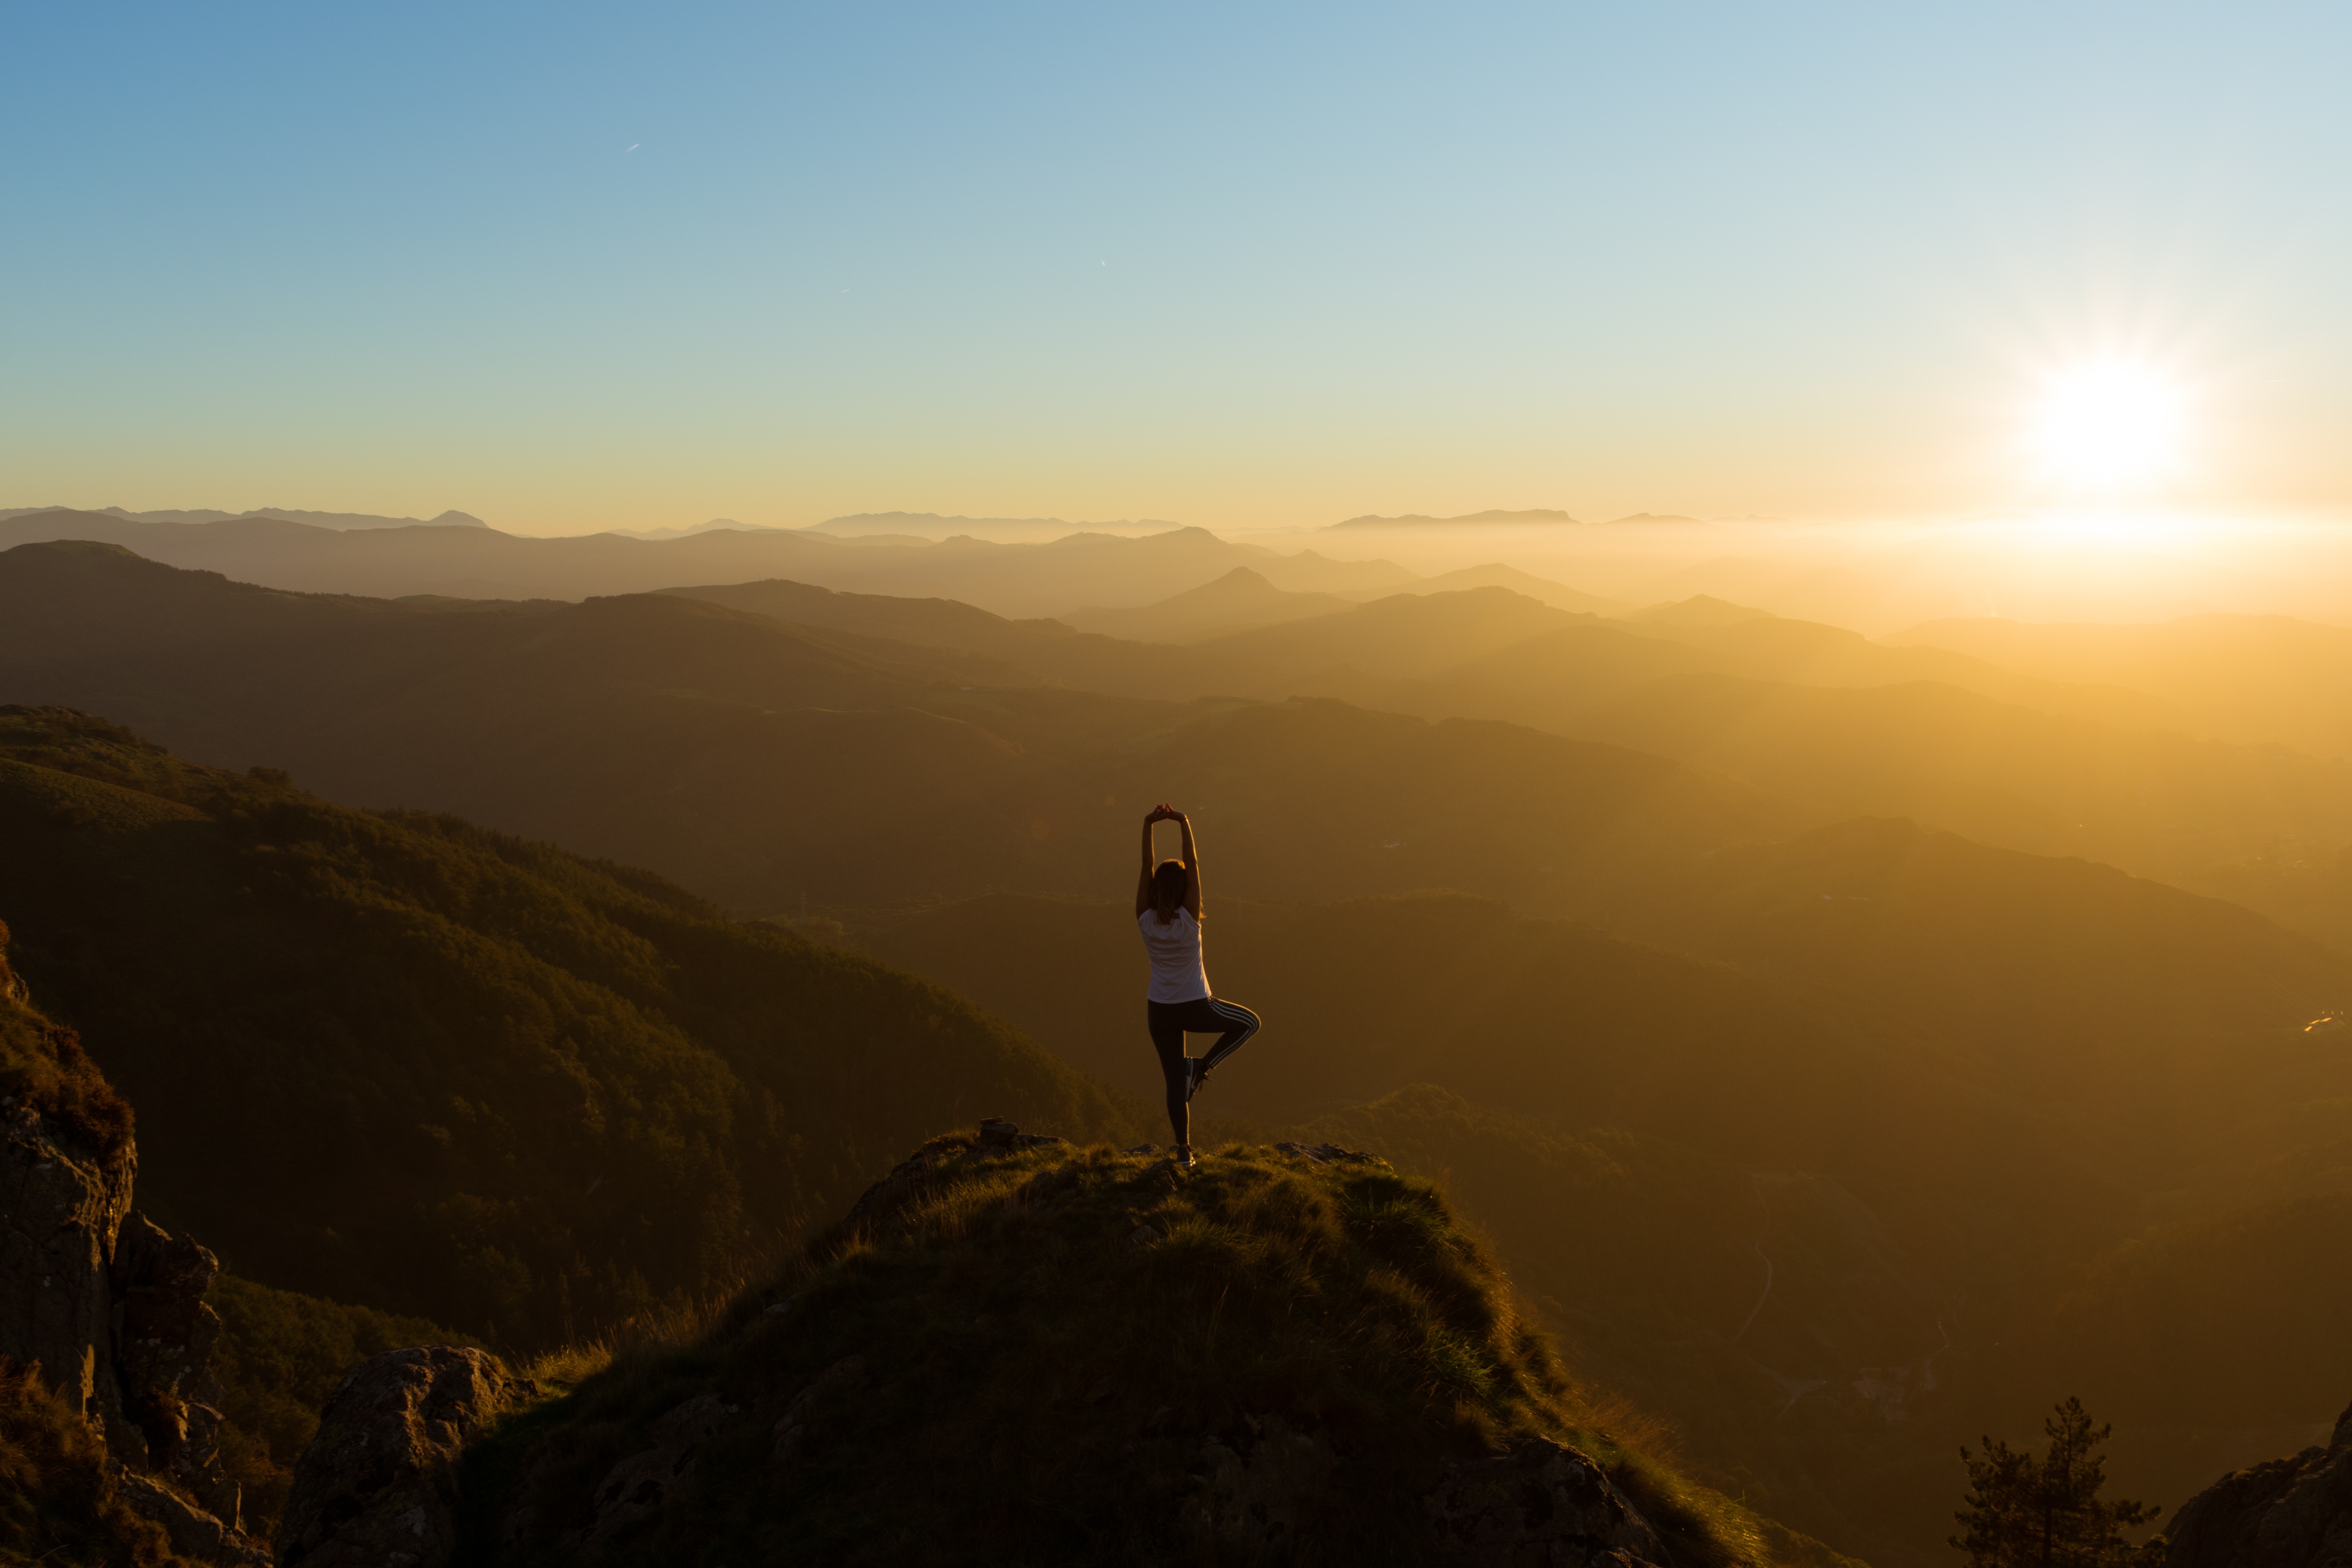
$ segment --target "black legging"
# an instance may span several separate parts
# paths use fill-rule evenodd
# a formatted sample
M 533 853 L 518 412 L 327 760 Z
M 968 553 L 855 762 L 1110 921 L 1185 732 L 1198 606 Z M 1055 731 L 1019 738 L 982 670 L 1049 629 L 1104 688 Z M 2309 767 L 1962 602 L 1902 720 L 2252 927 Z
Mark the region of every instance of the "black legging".
M 1189 1112 L 1185 1092 L 1185 1033 L 1219 1034 L 1220 1037 L 1202 1058 L 1202 1075 L 1234 1053 L 1262 1026 L 1258 1016 L 1245 1007 L 1211 996 L 1178 1003 L 1147 1002 L 1148 1027 L 1163 1069 L 1169 1116 L 1177 1143 L 1189 1146 Z

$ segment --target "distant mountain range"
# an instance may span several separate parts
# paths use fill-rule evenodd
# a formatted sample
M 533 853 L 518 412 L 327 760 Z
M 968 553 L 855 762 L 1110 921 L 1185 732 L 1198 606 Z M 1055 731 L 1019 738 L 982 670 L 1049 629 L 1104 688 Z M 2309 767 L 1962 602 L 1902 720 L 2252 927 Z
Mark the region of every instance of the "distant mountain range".
M 1347 520 L 1329 526 L 1333 528 L 1394 527 L 1448 525 L 1532 524 L 1573 525 L 1579 521 L 1561 510 L 1533 509 L 1523 510 L 1494 510 L 1446 518 L 1418 514 L 1383 515 L 1369 514 Z
M 1165 520 L 1144 519 L 1072 522 L 1057 518 L 1005 518 L 893 511 L 844 515 L 810 525 L 800 531 L 846 537 L 879 535 L 906 536 L 935 540 L 963 534 L 1018 533 L 1059 535 L 1094 531 L 1171 531 L 1183 525 Z
M 840 536 L 803 530 L 710 530 L 672 539 L 632 539 L 613 533 L 551 538 L 514 536 L 491 528 L 400 528 L 331 531 L 259 516 L 196 524 L 147 521 L 111 513 L 54 509 L 0 521 L 0 548 L 74 538 L 125 546 L 148 559 L 281 589 L 393 597 L 428 595 L 474 599 L 581 598 L 698 584 L 739 583 L 781 577 L 840 590 L 957 599 L 1003 616 L 1055 615 L 1079 604 L 1148 605 L 1247 564 L 1284 591 L 1336 593 L 1399 589 L 1419 579 L 1391 561 L 1337 561 L 1307 550 L 1286 555 L 1189 527 L 1141 537 L 1085 532 L 1038 542 L 994 542 L 969 537 L 939 542 Z
M 1328 526 L 1332 529 L 1433 527 L 1464 528 L 1505 525 L 1584 525 L 1566 511 L 1554 509 L 1531 509 L 1520 510 L 1492 510 L 1444 518 L 1418 514 L 1358 516 Z M 1700 524 L 1704 520 L 1675 514 L 1658 514 L 1645 511 L 1617 518 L 1599 526 L 1664 524 L 1686 525 Z
M 137 522 L 190 524 L 204 524 L 247 520 L 267 519 L 337 531 L 368 530 L 416 527 L 459 527 L 485 529 L 489 525 L 473 515 L 450 509 L 429 520 L 412 518 L 270 508 L 258 508 L 237 513 L 207 509 L 151 510 L 135 512 L 117 507 L 92 509 L 86 515 L 111 517 Z M 0 508 L 0 523 L 20 517 L 72 510 L 55 507 Z

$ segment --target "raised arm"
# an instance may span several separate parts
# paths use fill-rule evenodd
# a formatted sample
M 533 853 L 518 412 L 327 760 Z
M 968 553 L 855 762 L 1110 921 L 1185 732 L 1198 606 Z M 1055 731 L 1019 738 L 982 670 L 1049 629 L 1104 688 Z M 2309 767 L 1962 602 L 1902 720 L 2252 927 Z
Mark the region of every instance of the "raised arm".
M 1144 818 L 1141 830 L 1140 868 L 1135 896 L 1135 913 L 1139 918 L 1152 907 L 1151 876 L 1153 869 L 1153 826 L 1164 816 L 1164 806 L 1156 808 Z
M 1197 921 L 1202 917 L 1202 894 L 1201 867 L 1192 826 L 1187 815 L 1177 812 L 1172 814 L 1180 824 L 1182 837 L 1182 858 L 1188 872 L 1187 892 L 1183 905 Z

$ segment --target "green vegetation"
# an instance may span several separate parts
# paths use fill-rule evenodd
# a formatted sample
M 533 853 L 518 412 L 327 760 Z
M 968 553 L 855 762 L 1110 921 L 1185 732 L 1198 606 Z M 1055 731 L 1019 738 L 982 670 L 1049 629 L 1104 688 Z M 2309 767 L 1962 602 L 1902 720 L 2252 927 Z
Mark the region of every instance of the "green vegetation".
M 2161 1546 L 2134 1547 L 2125 1531 L 2154 1521 L 2160 1508 L 2099 1498 L 2105 1482 L 2104 1456 L 2096 1450 L 2111 1435 L 2111 1428 L 2095 1426 L 2078 1398 L 2068 1398 L 2044 1424 L 2050 1444 L 2041 1463 L 1990 1436 L 1978 1455 L 1961 1448 L 1971 1488 L 1958 1519 L 1964 1532 L 1948 1542 L 1966 1554 L 1971 1568 L 2094 1568 L 2161 1562 Z
M 86 1423 L 46 1386 L 36 1368 L 16 1366 L 0 1357 L 0 1564 L 26 1568 L 184 1568 L 184 1560 L 173 1553 L 161 1529 L 131 1513 L 117 1495 L 105 1447 Z
M 273 782 L 192 766 L 101 721 L 62 710 L 0 710 L 0 913 L 15 930 L 17 963 L 46 1007 L 104 1045 L 107 1075 L 141 1108 L 142 1198 L 167 1226 L 196 1235 L 246 1278 L 436 1321 L 505 1345 L 525 1347 L 591 1335 L 673 1297 L 732 1289 L 796 1228 L 836 1209 L 877 1168 L 937 1124 L 997 1112 L 1089 1132 L 1129 1126 L 1111 1099 L 971 1005 L 911 977 L 764 927 L 741 925 L 661 880 L 421 813 L 354 813 Z
M 133 1112 L 80 1047 L 79 1035 L 27 1005 L 27 989 L 8 963 L 10 934 L 5 923 L 0 923 L 0 1106 L 31 1108 L 87 1142 L 98 1156 L 111 1157 L 131 1142 Z
M 1585 1446 L 1643 1510 L 1685 1566 L 1832 1559 L 1685 1478 L 1593 1402 L 1512 1305 L 1503 1274 L 1431 1185 L 1359 1156 L 1325 1163 L 1261 1147 L 1227 1145 L 1190 1173 L 1102 1145 L 995 1152 L 959 1133 L 931 1140 L 889 1184 L 688 1348 L 625 1358 L 563 1400 L 512 1420 L 476 1457 L 468 1483 L 474 1561 L 620 1563 L 793 1553 L 832 1563 L 1413 1563 L 1426 1560 L 1428 1525 L 1419 1501 L 1450 1460 L 1489 1453 L 1521 1435 L 1549 1434 Z M 655 1424 L 687 1401 L 715 1393 L 727 1412 L 673 1493 L 636 1523 L 598 1525 L 599 1489 L 615 1464 L 656 1443 Z M 1258 1441 L 1288 1432 L 1337 1462 L 1327 1479 L 1255 1493 L 1256 1515 L 1220 1497 L 1218 1443 L 1244 1471 Z M 531 1510 L 518 1541 L 504 1527 L 517 1508 Z

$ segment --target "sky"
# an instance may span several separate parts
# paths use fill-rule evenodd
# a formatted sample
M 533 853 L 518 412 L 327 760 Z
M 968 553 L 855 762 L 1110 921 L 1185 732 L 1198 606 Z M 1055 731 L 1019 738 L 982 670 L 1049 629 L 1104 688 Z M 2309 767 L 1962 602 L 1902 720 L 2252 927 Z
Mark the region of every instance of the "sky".
M 1858 521 L 1949 518 L 2083 505 L 2352 518 L 2352 8 L 2337 4 L 1140 5 L 43 5 L 0 0 L 8 107 L 0 144 L 0 504 L 473 513 L 516 532 L 686 525 L 716 516 L 787 526 L 866 510 L 1174 521 L 1232 530 L 1517 507 Z M 2052 398 L 2118 368 L 2168 400 L 2164 459 L 2097 491 L 2042 448 Z

